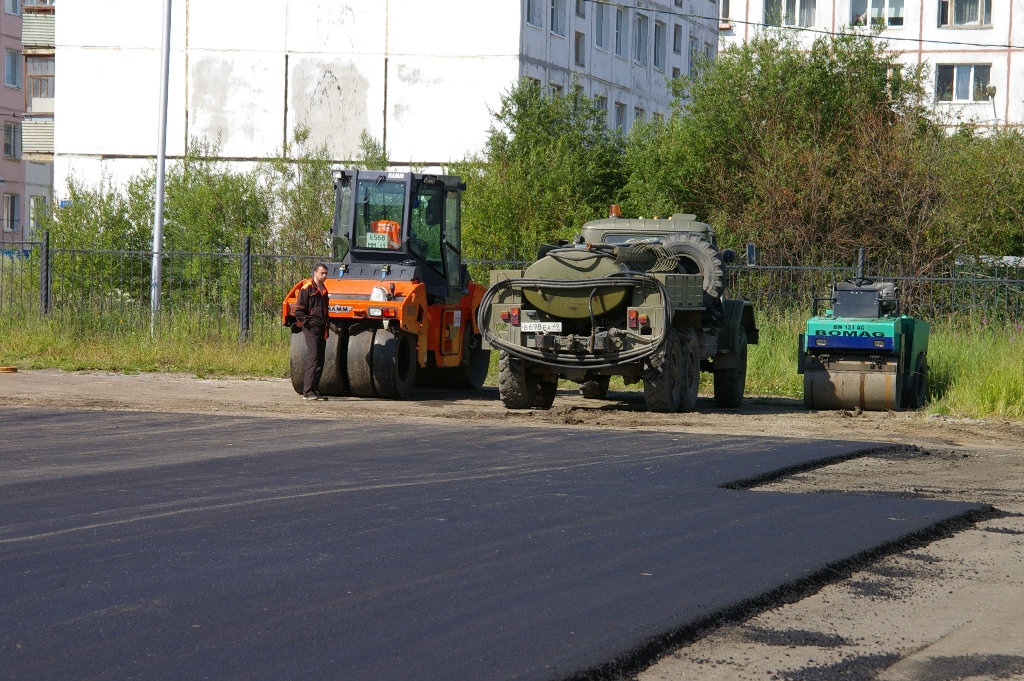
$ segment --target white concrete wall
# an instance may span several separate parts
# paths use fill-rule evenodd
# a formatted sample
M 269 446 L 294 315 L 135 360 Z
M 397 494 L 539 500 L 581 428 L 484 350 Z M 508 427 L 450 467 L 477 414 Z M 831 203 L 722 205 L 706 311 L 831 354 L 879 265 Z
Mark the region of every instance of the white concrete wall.
M 174 2 L 167 154 L 173 156 L 184 154 L 186 139 L 220 140 L 222 156 L 248 160 L 278 156 L 298 126 L 309 127 L 314 144 L 326 143 L 333 158 L 346 161 L 357 156 L 363 130 L 386 143 L 393 161 L 428 164 L 457 160 L 481 147 L 501 94 L 518 78 L 519 0 L 481 3 L 477 0 L 449 0 L 442 11 L 418 0 L 331 1 L 320 0 L 222 0 L 218 2 Z M 61 84 L 56 101 L 55 176 L 58 197 L 70 173 L 94 184 L 105 174 L 116 182 L 150 164 L 156 152 L 162 2 L 114 0 L 100 14 L 74 2 L 63 8 L 56 35 Z
M 913 65 L 926 62 L 930 68 L 929 85 L 934 92 L 936 64 L 978 64 L 991 65 L 991 84 L 996 86 L 994 116 L 992 102 L 937 102 L 937 110 L 951 122 L 972 120 L 987 125 L 996 117 L 999 125 L 1024 125 L 1024 54 L 1020 49 L 1008 50 L 1006 45 L 1024 45 L 1024 2 L 1020 0 L 992 0 L 992 24 L 988 26 L 939 27 L 938 22 L 938 0 L 904 0 L 904 26 L 888 27 L 882 34 L 893 51 L 901 52 L 901 61 Z M 722 47 L 739 43 L 750 38 L 764 19 L 765 0 L 732 0 L 731 19 L 739 20 L 721 34 Z M 823 31 L 837 31 L 849 26 L 852 18 L 851 0 L 818 0 L 813 28 Z M 808 32 L 804 38 L 808 45 L 817 35 Z M 960 46 L 948 43 L 968 43 Z
M 566 38 L 550 34 L 548 0 L 544 0 L 544 27 L 526 27 L 526 0 L 448 0 L 442 7 L 419 0 L 220 0 L 216 2 L 175 2 L 173 8 L 167 153 L 172 157 L 184 154 L 187 139 L 219 140 L 222 156 L 248 162 L 279 155 L 298 126 L 309 127 L 312 143 L 326 144 L 333 158 L 344 161 L 356 158 L 363 130 L 385 143 L 393 163 L 432 166 L 458 160 L 481 149 L 501 97 L 523 75 L 562 85 L 567 93 L 575 76 L 587 95 L 607 97 L 610 111 L 618 100 L 627 105 L 627 128 L 637 106 L 651 114 L 667 111 L 671 102 L 666 83 L 674 67 L 687 72 L 689 35 L 717 46 L 717 20 L 701 22 L 683 14 L 718 15 L 715 2 L 703 0 L 640 2 L 650 20 L 649 47 L 653 49 L 655 20 L 666 23 L 666 64 L 663 70 L 634 63 L 632 46 L 635 3 L 628 3 L 626 58 L 594 48 L 594 3 L 586 2 L 586 18 L 576 16 L 574 0 L 565 0 Z M 116 182 L 151 165 L 156 153 L 162 20 L 160 0 L 109 0 L 101 13 L 84 3 L 62 5 L 55 39 L 61 86 L 56 89 L 55 183 L 58 200 L 70 174 L 92 184 L 104 177 Z M 576 31 L 585 34 L 585 66 L 574 64 L 573 43 Z M 672 52 L 672 27 L 677 21 L 685 27 L 682 54 Z M 613 46 L 614 10 L 609 7 L 609 46 Z

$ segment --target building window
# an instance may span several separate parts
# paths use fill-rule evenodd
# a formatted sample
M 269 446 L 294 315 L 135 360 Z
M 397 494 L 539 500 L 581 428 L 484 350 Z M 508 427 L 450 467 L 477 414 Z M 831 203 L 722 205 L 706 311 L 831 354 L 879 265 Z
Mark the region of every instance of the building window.
M 587 0 L 575 0 L 575 12 L 577 16 L 584 18 L 586 17 L 585 5 Z
M 646 113 L 644 109 L 639 107 L 634 107 L 634 123 L 642 123 L 645 119 Z
M 26 58 L 27 68 L 27 89 L 29 98 L 54 98 L 54 56 L 41 57 L 30 56 Z
M 990 83 L 991 65 L 937 65 L 936 70 L 936 97 L 938 101 L 949 102 L 985 101 L 987 97 L 986 90 Z
M 608 119 L 608 98 L 605 96 L 597 96 L 595 99 L 595 105 L 601 114 L 601 119 L 604 124 L 607 125 Z
M 655 22 L 654 35 L 654 53 L 653 58 L 655 70 L 665 71 L 666 49 L 666 25 L 660 22 Z
M 21 15 L 21 0 L 5 0 L 5 12 L 10 14 Z
M 549 85 L 549 91 L 552 96 L 562 96 L 564 91 L 563 86 L 559 84 L 551 83 Z
M 617 6 L 616 11 L 615 34 L 615 54 L 621 57 L 625 57 L 627 46 L 626 26 L 627 22 L 626 9 Z
M 730 19 L 730 0 L 721 0 L 720 7 L 720 18 L 726 20 Z
M 608 47 L 607 38 L 608 40 L 608 19 L 607 6 L 603 3 L 599 3 L 594 6 L 595 14 L 595 46 L 599 49 L 607 51 Z
M 764 22 L 765 24 L 777 26 L 792 26 L 809 27 L 814 24 L 816 11 L 816 0 L 766 0 Z
M 6 50 L 5 69 L 5 84 L 10 87 L 22 88 L 22 56 L 20 52 L 10 49 Z
M 20 232 L 20 196 L 16 194 L 4 194 L 3 217 L 3 228 L 5 231 L 16 232 Z
M 615 105 L 615 128 L 620 131 L 624 129 L 625 123 L 626 108 L 624 103 L 616 102 Z
M 714 49 L 713 45 L 709 43 L 704 43 L 704 56 L 709 62 L 713 59 L 714 55 Z
M 992 26 L 991 12 L 992 0 L 939 0 L 939 26 Z
M 677 79 L 681 76 L 681 72 L 679 67 L 673 67 L 672 70 L 672 77 L 673 79 Z
M 653 120 L 659 123 L 663 122 L 663 114 L 659 112 L 655 112 L 653 115 Z
M 550 0 L 550 31 L 557 36 L 566 37 L 566 18 L 565 0 Z
M 21 128 L 20 124 L 9 122 L 4 122 L 4 146 L 3 157 L 11 159 L 20 159 L 21 153 Z
M 634 61 L 645 66 L 648 64 L 648 43 L 649 21 L 648 16 L 637 13 L 634 25 L 634 35 L 633 39 L 634 47 Z
M 682 25 L 675 23 L 673 31 L 673 52 L 676 54 L 682 54 L 683 34 Z
M 700 53 L 700 48 L 699 43 L 695 37 L 690 36 L 689 41 L 689 63 L 688 76 L 693 77 L 697 74 L 697 69 Z
M 29 217 L 28 215 L 29 225 L 29 232 L 25 235 L 27 239 L 33 239 L 39 232 L 39 220 L 46 215 L 48 210 L 48 205 L 45 195 L 30 196 Z
M 683 7 L 683 0 L 675 0 L 674 4 L 678 7 Z
M 869 24 L 873 26 L 892 27 L 900 27 L 904 25 L 904 0 L 852 0 L 851 7 L 851 24 L 859 26 L 865 26 Z
M 544 0 L 527 0 L 527 23 L 531 26 L 542 27 L 543 7 Z
M 585 34 L 576 31 L 574 42 L 574 61 L 576 66 L 585 66 L 585 57 L 586 43 Z

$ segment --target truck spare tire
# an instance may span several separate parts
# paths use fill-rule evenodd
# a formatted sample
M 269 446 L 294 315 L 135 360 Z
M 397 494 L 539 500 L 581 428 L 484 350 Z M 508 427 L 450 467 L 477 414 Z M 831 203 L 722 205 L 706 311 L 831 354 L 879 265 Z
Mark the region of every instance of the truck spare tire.
M 680 267 L 686 274 L 701 274 L 703 278 L 703 288 L 708 297 L 715 299 L 720 299 L 725 288 L 725 270 L 721 254 L 716 247 L 703 237 L 694 233 L 679 233 L 667 236 L 662 241 L 663 245 L 671 249 L 676 255 Z

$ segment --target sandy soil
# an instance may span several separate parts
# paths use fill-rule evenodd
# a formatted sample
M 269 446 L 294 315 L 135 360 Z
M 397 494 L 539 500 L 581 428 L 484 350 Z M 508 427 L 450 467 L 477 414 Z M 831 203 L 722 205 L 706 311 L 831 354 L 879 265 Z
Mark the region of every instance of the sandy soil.
M 1024 678 L 1024 424 L 890 413 L 806 412 L 796 399 L 751 399 L 739 410 L 717 410 L 710 399 L 701 398 L 695 414 L 646 414 L 640 394 L 615 392 L 612 400 L 594 402 L 562 390 L 550 411 L 505 411 L 492 388 L 478 393 L 418 391 L 404 402 L 335 398 L 325 402 L 303 402 L 284 379 L 260 380 L 199 379 L 183 375 L 155 374 L 130 375 L 89 372 L 29 371 L 0 375 L 0 406 L 224 413 L 319 419 L 370 417 L 388 422 L 446 418 L 533 426 L 562 425 L 581 428 L 633 428 L 647 430 L 861 440 L 917 445 L 916 449 L 857 459 L 797 475 L 761 488 L 805 493 L 837 491 L 978 501 L 994 505 L 1001 513 L 944 539 L 882 559 L 798 601 L 769 610 L 742 622 L 723 626 L 667 656 L 637 677 L 643 681 L 696 679 L 845 679 L 928 680 Z

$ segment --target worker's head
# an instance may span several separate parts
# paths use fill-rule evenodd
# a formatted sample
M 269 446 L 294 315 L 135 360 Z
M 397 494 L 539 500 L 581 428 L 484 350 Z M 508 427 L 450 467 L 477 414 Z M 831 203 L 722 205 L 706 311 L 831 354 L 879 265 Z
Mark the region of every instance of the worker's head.
M 312 279 L 321 285 L 326 278 L 328 270 L 327 266 L 323 263 L 317 263 L 313 268 L 312 273 Z

